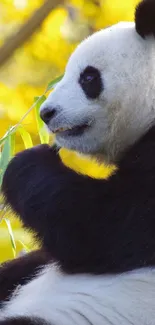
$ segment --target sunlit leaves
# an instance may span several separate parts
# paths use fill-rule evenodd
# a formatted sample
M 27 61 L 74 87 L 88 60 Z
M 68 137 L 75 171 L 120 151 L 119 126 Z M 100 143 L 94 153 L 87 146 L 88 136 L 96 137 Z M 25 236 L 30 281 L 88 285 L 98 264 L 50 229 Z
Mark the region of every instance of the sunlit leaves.
M 25 148 L 26 149 L 33 147 L 33 144 L 31 136 L 27 131 L 22 125 L 20 126 L 19 126 L 17 130 L 20 134 L 22 138 Z

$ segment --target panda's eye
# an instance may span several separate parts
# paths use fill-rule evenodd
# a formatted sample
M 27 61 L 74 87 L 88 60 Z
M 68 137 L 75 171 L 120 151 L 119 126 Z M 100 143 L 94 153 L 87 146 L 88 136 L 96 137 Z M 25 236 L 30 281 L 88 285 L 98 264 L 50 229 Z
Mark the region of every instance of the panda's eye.
M 98 97 L 103 89 L 103 86 L 101 76 L 99 70 L 91 66 L 87 66 L 84 71 L 80 74 L 79 83 L 87 97 L 87 98 L 94 99 Z

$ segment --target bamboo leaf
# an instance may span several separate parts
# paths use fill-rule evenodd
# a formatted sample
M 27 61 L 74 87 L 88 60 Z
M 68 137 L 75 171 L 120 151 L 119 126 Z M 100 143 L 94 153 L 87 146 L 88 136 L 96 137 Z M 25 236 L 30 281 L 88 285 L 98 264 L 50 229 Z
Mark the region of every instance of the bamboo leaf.
M 45 125 L 43 121 L 41 120 L 39 112 L 40 112 L 40 107 L 42 103 L 46 100 L 46 96 L 44 95 L 40 96 L 42 97 L 35 97 L 35 99 L 34 99 L 36 103 L 35 112 L 37 127 L 41 143 L 44 144 L 42 143 L 47 143 L 48 145 L 49 141 L 49 134 L 45 128 Z
M 11 225 L 10 220 L 9 220 L 5 218 L 2 220 L 4 220 L 7 226 L 10 238 L 12 249 L 14 257 L 16 256 L 16 245 L 12 229 Z
M 14 134 L 16 130 L 16 125 L 14 125 L 14 126 L 10 128 L 0 140 L 0 146 L 4 144 L 4 143 L 8 138 L 9 136 L 10 138 L 10 135 Z
M 49 83 L 47 87 L 46 92 L 54 88 L 59 81 L 60 83 L 60 81 L 63 77 L 63 75 L 62 75 L 58 77 Z
M 30 135 L 28 131 L 27 131 L 22 125 L 18 127 L 17 132 L 18 130 L 20 134 L 24 143 L 24 145 L 26 149 L 31 148 L 33 147 L 33 143 Z
M 11 139 L 11 157 L 14 156 L 15 152 L 15 133 L 11 133 L 10 135 Z
M 0 186 L 1 186 L 4 173 L 8 164 L 10 160 L 12 151 L 11 142 L 11 135 L 10 135 L 6 138 L 1 155 L 0 164 Z

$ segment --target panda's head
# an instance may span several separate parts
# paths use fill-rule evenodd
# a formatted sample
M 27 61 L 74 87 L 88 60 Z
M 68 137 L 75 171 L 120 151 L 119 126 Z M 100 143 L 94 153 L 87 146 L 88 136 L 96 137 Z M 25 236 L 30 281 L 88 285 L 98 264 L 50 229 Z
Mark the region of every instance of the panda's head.
M 85 154 L 101 155 L 108 160 L 115 161 L 127 147 L 131 145 L 143 135 L 155 122 L 155 41 L 154 37 L 155 33 L 155 0 L 145 0 L 136 8 L 135 23 L 121 23 L 100 31 L 89 37 L 80 44 L 70 58 L 63 78 L 41 107 L 41 117 L 47 125 L 50 131 L 56 134 L 56 142 L 59 146 L 69 148 Z

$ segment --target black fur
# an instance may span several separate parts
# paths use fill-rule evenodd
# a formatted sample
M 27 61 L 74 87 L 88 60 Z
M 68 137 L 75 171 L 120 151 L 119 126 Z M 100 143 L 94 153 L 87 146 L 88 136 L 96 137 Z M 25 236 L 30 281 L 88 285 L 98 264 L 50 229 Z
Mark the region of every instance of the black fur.
M 108 180 L 96 180 L 78 174 L 63 165 L 56 151 L 45 144 L 36 148 L 30 149 L 20 153 L 12 160 L 7 169 L 4 177 L 2 189 L 7 201 L 20 216 L 26 227 L 34 229 L 42 240 L 44 245 L 54 259 L 58 261 L 64 271 L 74 273 L 87 272 L 96 274 L 121 272 L 145 266 L 155 266 L 155 128 L 153 127 L 146 135 L 125 154 L 119 165 L 119 170 Z
M 1 303 L 5 301 L 4 300 L 8 299 L 13 290 L 19 285 L 23 285 L 27 283 L 29 281 L 39 268 L 50 262 L 50 257 L 47 253 L 42 250 L 37 250 L 39 251 L 34 251 L 30 253 L 18 258 L 3 264 L 0 268 L 0 306 L 1 308 Z
M 81 86 L 85 94 L 88 99 L 94 99 L 98 98 L 100 94 L 103 89 L 103 84 L 101 76 L 100 71 L 94 67 L 90 66 L 87 66 L 81 74 L 80 73 L 79 83 Z
M 155 0 L 143 0 L 137 7 L 135 14 L 136 29 L 138 33 L 141 37 L 145 38 L 145 36 L 151 35 L 151 34 L 155 36 Z
M 36 318 L 22 317 L 18 317 L 20 318 L 9 318 L 5 320 L 1 321 L 0 320 L 0 325 L 48 325 L 48 324 L 45 320 Z M 51 322 L 50 325 L 52 325 Z

